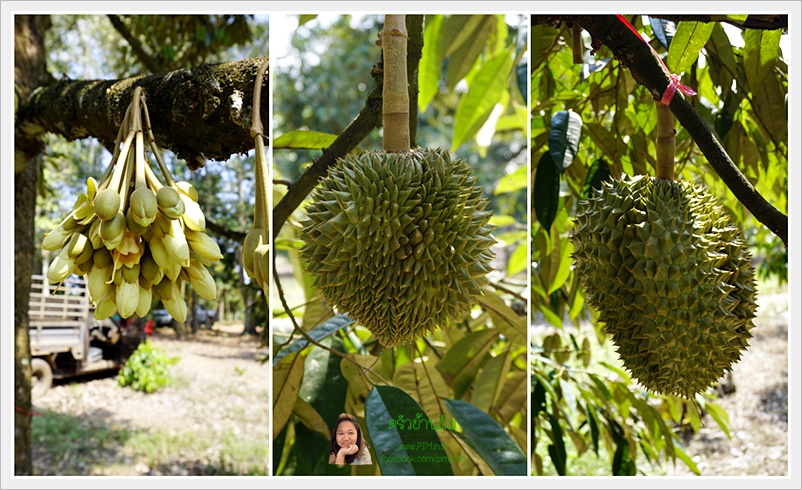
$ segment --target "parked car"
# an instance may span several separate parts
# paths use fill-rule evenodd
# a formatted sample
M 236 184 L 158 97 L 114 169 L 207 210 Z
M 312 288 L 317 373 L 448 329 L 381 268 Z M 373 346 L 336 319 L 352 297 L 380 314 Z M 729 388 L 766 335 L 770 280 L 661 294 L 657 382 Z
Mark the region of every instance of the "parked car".
M 211 308 L 197 308 L 198 319 L 198 323 L 201 328 L 210 328 L 212 327 L 216 317 L 216 310 Z M 173 318 L 166 309 L 162 308 L 153 310 L 153 318 L 156 326 L 159 327 L 168 326 L 172 325 Z M 186 321 L 190 321 L 189 315 Z

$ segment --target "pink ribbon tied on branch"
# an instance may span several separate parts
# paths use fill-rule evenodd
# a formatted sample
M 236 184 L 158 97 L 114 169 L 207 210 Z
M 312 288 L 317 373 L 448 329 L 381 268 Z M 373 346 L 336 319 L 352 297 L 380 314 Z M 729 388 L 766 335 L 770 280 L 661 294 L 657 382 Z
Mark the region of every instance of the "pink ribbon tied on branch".
M 670 71 L 658 54 L 649 43 L 632 25 L 622 14 L 616 14 L 616 18 L 623 23 L 646 44 L 658 60 L 666 73 L 668 74 L 670 81 L 663 94 L 661 101 L 662 104 L 669 106 L 677 90 L 688 96 L 695 96 L 697 93 L 689 87 L 679 82 L 679 76 L 670 72 Z

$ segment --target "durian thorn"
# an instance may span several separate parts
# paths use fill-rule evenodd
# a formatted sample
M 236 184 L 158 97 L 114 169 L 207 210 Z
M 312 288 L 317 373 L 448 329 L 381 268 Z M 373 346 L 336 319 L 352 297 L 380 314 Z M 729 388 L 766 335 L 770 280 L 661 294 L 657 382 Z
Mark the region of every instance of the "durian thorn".
M 674 181 L 675 139 L 674 116 L 670 109 L 659 101 L 655 101 L 655 105 L 657 114 L 657 136 L 655 144 L 656 148 L 656 174 L 657 178 Z

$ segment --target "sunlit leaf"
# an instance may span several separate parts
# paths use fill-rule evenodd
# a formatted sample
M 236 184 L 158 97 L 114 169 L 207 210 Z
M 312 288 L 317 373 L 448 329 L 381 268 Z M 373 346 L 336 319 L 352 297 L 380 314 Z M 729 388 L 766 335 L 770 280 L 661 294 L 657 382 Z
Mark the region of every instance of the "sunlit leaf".
M 437 368 L 445 379 L 453 388 L 455 397 L 461 398 L 473 380 L 479 368 L 485 359 L 485 355 L 498 338 L 499 330 L 495 329 L 483 329 L 467 335 L 450 348 L 438 363 Z
M 499 181 L 497 187 L 493 190 L 494 195 L 498 195 L 523 189 L 527 187 L 529 180 L 529 174 L 528 169 L 524 164 L 512 172 L 503 176 Z
M 296 398 L 296 400 L 293 408 L 293 412 L 306 427 L 319 434 L 326 439 L 330 439 L 330 432 L 328 426 L 321 416 L 311 405 L 301 398 Z
M 285 426 L 291 415 L 300 389 L 304 373 L 304 357 L 295 352 L 273 367 L 273 398 L 272 402 L 273 422 L 273 439 L 277 436 Z
M 318 14 L 303 14 L 299 15 L 298 27 L 299 27 L 318 17 Z
M 490 312 L 495 327 L 512 342 L 521 345 L 525 345 L 526 341 L 525 324 L 525 319 L 516 313 L 497 295 L 489 291 L 478 297 L 477 300 L 484 310 Z
M 335 332 L 352 324 L 353 320 L 344 315 L 339 315 L 308 332 L 309 336 L 317 342 Z M 307 346 L 307 339 L 303 337 L 296 340 L 276 354 L 273 360 L 274 366 L 286 356 L 290 354 L 301 350 Z
M 493 16 L 487 15 L 481 15 L 479 23 L 478 21 L 469 37 L 455 50 L 450 55 L 448 61 L 446 81 L 446 85 L 448 89 L 452 89 L 459 81 L 467 75 L 484 49 L 487 41 L 494 27 L 495 20 Z
M 779 46 L 782 30 L 747 29 L 742 33 L 745 45 L 743 53 L 744 59 L 744 67 L 748 84 L 751 90 L 755 93 L 765 78 L 770 72 L 779 55 Z
M 337 135 L 308 130 L 297 130 L 288 132 L 280 136 L 273 141 L 273 149 L 321 149 L 326 148 L 332 144 L 337 137 Z
M 578 151 L 582 127 L 582 119 L 580 115 L 570 110 L 566 111 L 559 111 L 551 118 L 551 127 L 548 140 L 549 146 L 549 153 L 556 168 L 561 174 L 570 166 Z
M 666 64 L 671 73 L 678 74 L 689 70 L 692 64 L 696 62 L 700 52 L 706 43 L 712 32 L 715 23 L 710 22 L 706 23 L 691 21 L 683 21 L 678 24 L 676 33 L 670 45 Z
M 429 104 L 438 92 L 441 72 L 441 32 L 443 21 L 443 15 L 426 15 L 425 19 L 424 36 L 424 43 L 418 71 L 418 85 L 419 89 L 418 100 L 419 107 L 421 112 L 425 112 Z

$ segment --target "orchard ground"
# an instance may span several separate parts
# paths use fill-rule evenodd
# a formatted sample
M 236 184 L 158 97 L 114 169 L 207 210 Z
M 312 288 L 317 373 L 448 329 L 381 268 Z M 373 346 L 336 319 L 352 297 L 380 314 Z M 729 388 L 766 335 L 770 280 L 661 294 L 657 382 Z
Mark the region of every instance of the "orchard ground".
M 165 388 L 150 395 L 120 386 L 115 371 L 56 382 L 49 391 L 34 400 L 33 438 L 32 442 L 34 475 L 267 475 L 269 443 L 269 363 L 260 362 L 267 354 L 267 348 L 260 348 L 258 336 L 240 336 L 242 325 L 216 323 L 213 328 L 179 340 L 171 328 L 157 328 L 150 340 L 154 346 L 181 360 L 169 368 L 173 381 Z

